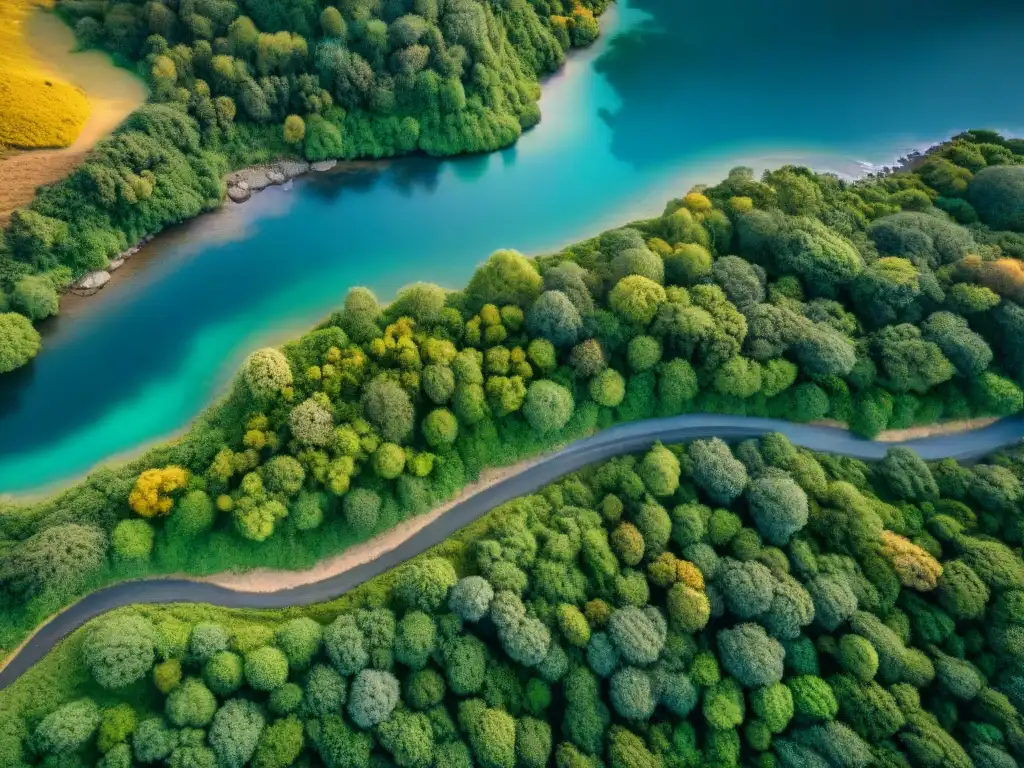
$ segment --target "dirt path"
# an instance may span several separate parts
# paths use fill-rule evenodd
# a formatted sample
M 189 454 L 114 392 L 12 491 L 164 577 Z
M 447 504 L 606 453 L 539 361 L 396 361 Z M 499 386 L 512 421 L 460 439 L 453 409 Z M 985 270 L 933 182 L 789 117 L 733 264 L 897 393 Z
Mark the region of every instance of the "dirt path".
M 465 487 L 460 494 L 443 505 L 424 514 L 407 520 L 366 542 L 350 547 L 340 554 L 323 560 L 310 569 L 298 571 L 271 569 L 257 569 L 243 573 L 221 573 L 200 580 L 241 592 L 274 592 L 324 580 L 376 559 L 404 542 L 459 503 L 508 477 L 521 473 L 543 460 L 545 454 L 509 467 L 482 471 L 478 481 Z
M 107 135 L 133 111 L 147 101 L 148 93 L 142 81 L 126 70 L 115 67 L 108 56 L 98 51 L 74 52 L 75 42 L 73 31 L 54 14 L 37 9 L 25 21 L 27 37 L 39 62 L 40 69 L 81 88 L 89 99 L 90 115 L 78 137 L 72 145 L 64 149 L 13 151 L 0 159 L 0 226 L 6 224 L 12 211 L 30 202 L 38 187 L 56 182 L 70 173 L 96 143 Z

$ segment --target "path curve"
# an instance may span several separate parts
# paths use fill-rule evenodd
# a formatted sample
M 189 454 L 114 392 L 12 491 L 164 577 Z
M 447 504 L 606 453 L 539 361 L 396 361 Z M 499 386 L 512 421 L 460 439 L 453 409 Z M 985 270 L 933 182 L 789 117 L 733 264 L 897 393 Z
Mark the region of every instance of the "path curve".
M 657 441 L 669 444 L 716 436 L 729 441 L 758 437 L 770 432 L 782 432 L 796 445 L 819 452 L 844 455 L 863 460 L 880 460 L 892 446 L 912 447 L 925 460 L 951 458 L 963 461 L 974 460 L 1024 439 L 1024 415 L 1009 417 L 981 429 L 900 442 L 878 442 L 861 438 L 842 428 L 814 425 L 796 424 L 774 419 L 708 414 L 692 414 L 617 425 L 571 444 L 453 506 L 446 513 L 380 557 L 323 580 L 274 592 L 244 592 L 188 579 L 158 578 L 123 582 L 91 593 L 47 622 L 11 659 L 0 673 L 0 690 L 11 684 L 65 636 L 98 615 L 123 606 L 144 603 L 208 603 L 227 608 L 277 608 L 306 605 L 333 599 L 436 545 L 498 505 L 527 494 L 587 465 L 621 455 L 643 451 Z

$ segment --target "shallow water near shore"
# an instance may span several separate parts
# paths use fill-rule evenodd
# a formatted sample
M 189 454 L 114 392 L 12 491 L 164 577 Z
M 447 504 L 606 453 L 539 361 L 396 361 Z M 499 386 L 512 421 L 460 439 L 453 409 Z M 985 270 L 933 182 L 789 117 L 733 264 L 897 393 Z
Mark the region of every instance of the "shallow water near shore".
M 1016 35 L 1024 23 L 1024 7 L 999 0 L 980 0 L 966 9 L 953 1 L 872 0 L 854 14 L 813 0 L 745 1 L 711 7 L 678 0 L 629 0 L 610 12 L 601 42 L 574 57 L 544 88 L 542 124 L 510 150 L 445 162 L 418 158 L 306 177 L 288 191 L 275 187 L 163 235 L 122 268 L 99 297 L 74 301 L 45 330 L 45 350 L 30 367 L 0 380 L 0 492 L 23 491 L 78 476 L 97 462 L 180 429 L 214 398 L 249 351 L 302 330 L 340 304 L 349 286 L 367 284 L 386 300 L 403 284 L 423 279 L 457 288 L 495 248 L 512 247 L 531 254 L 551 250 L 614 225 L 659 212 L 667 198 L 685 193 L 693 183 L 717 181 L 735 164 L 761 168 L 793 162 L 850 175 L 969 127 L 1024 128 L 1024 62 L 1017 54 Z

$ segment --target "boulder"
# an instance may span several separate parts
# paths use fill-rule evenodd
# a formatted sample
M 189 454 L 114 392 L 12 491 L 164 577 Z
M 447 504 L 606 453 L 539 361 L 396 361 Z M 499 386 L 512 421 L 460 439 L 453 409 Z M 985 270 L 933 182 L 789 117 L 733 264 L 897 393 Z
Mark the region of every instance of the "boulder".
M 123 257 L 112 260 L 109 264 L 106 271 L 110 272 L 115 271 L 124 265 L 125 261 L 125 257 Z
M 267 174 L 262 172 L 249 173 L 247 182 L 241 182 L 243 183 L 247 183 L 249 188 L 252 192 L 259 192 L 271 185 L 271 181 L 269 179 Z
M 286 175 L 278 169 L 274 168 L 267 171 L 266 177 L 269 183 L 275 185 L 283 184 L 287 179 Z
M 242 203 L 250 199 L 251 193 L 248 184 L 244 182 L 241 182 L 237 185 L 229 186 L 227 190 L 227 197 L 233 202 L 238 203 Z
M 323 172 L 331 170 L 337 165 L 337 160 L 329 160 L 319 161 L 311 164 L 311 169 L 316 172 Z
M 87 273 L 72 286 L 71 292 L 83 296 L 90 296 L 94 294 L 104 287 L 110 280 L 110 274 L 106 271 L 100 270 Z
M 276 164 L 275 168 L 285 175 L 286 179 L 291 179 L 309 172 L 310 170 L 310 164 L 305 161 L 299 161 L 285 160 Z

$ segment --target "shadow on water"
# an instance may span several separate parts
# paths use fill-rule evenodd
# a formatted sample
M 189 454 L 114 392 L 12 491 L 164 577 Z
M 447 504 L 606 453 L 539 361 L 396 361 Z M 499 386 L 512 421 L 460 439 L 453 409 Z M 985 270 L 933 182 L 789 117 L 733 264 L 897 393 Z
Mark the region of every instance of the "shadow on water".
M 699 147 L 761 144 L 870 146 L 874 140 L 897 135 L 912 140 L 935 140 L 974 124 L 1008 128 L 1024 126 L 1024 109 L 1016 108 L 1018 123 L 1007 125 L 1007 83 L 1022 82 L 1024 63 L 1019 54 L 1020 31 L 1024 25 L 1024 4 L 1016 0 L 868 0 L 854 4 L 803 0 L 697 3 L 674 0 L 636 0 L 631 5 L 651 18 L 614 39 L 595 65 L 616 91 L 622 106 L 601 116 L 613 131 L 612 151 L 618 158 L 639 167 L 667 164 Z

